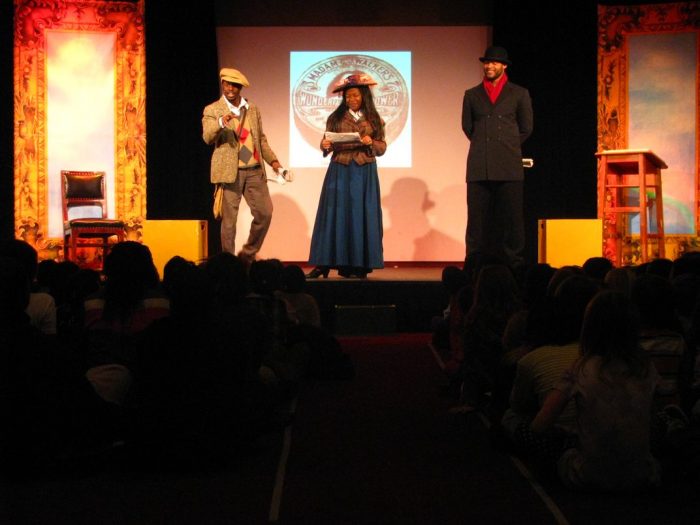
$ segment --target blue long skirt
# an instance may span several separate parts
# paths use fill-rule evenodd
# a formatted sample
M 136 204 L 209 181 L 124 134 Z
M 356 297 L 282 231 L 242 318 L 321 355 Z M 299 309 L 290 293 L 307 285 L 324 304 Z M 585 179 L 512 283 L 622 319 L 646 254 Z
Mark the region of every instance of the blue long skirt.
M 326 173 L 319 202 L 311 243 L 309 263 L 318 266 L 338 267 L 383 268 L 383 249 L 382 245 L 383 229 L 379 182 L 376 163 L 372 162 L 361 166 L 352 161 L 348 166 L 335 162 L 331 162 Z

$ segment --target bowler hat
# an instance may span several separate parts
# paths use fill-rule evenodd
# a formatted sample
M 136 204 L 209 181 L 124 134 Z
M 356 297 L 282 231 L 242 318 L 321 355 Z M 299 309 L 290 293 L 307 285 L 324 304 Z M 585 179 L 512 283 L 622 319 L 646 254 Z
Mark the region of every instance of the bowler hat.
M 508 53 L 505 48 L 496 46 L 489 46 L 485 51 L 483 56 L 478 59 L 482 62 L 497 62 L 502 63 L 506 65 L 511 65 L 511 62 L 508 57 Z
M 247 87 L 250 85 L 247 78 L 239 71 L 235 69 L 231 68 L 223 68 L 220 72 L 220 79 L 243 86 Z
M 365 73 L 358 73 L 349 75 L 336 84 L 336 86 L 332 92 L 335 93 L 340 91 L 344 91 L 348 89 L 353 87 L 366 86 L 376 85 L 377 83 L 371 76 Z

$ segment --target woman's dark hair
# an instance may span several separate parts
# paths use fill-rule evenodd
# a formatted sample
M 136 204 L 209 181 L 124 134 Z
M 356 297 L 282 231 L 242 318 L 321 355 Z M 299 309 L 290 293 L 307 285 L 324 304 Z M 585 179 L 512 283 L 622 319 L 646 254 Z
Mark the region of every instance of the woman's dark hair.
M 114 245 L 104 260 L 103 272 L 105 276 L 105 304 L 103 316 L 107 320 L 120 320 L 123 324 L 136 309 L 148 290 L 159 288 L 159 276 L 148 247 L 135 241 L 124 241 Z
M 636 377 L 644 377 L 649 371 L 649 356 L 639 347 L 639 314 L 631 300 L 623 293 L 616 291 L 606 290 L 598 293 L 590 302 L 585 313 L 580 341 L 580 349 L 582 357 L 578 365 L 581 370 L 587 361 L 594 356 L 599 356 L 602 360 L 601 371 L 614 361 L 622 361 L 627 364 L 629 374 Z
M 384 140 L 385 135 L 383 122 L 376 109 L 373 99 L 372 92 L 368 86 L 349 86 L 347 89 L 343 90 L 340 105 L 331 114 L 328 118 L 328 130 L 336 132 L 340 130 L 340 125 L 348 108 L 345 98 L 345 92 L 353 87 L 358 88 L 362 96 L 362 101 L 361 110 L 365 116 L 366 120 L 370 123 L 375 133 L 373 138 L 380 140 Z
M 304 291 L 306 280 L 305 274 L 299 265 L 291 264 L 284 268 L 282 276 L 284 288 L 288 293 L 300 293 Z

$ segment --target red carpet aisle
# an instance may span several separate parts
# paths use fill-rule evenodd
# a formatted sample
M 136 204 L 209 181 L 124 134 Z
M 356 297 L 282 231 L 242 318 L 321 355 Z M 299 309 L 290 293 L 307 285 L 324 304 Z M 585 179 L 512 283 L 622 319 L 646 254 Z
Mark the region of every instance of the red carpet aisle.
M 343 338 L 343 346 L 352 356 L 357 368 L 356 379 L 344 382 L 318 382 L 300 395 L 296 419 L 291 433 L 292 441 L 278 523 L 362 524 L 367 523 L 554 523 L 552 516 L 508 458 L 492 451 L 486 440 L 486 431 L 478 417 L 465 418 L 448 414 L 449 401 L 438 396 L 438 387 L 444 379 L 427 345 L 429 337 L 423 333 L 390 337 Z

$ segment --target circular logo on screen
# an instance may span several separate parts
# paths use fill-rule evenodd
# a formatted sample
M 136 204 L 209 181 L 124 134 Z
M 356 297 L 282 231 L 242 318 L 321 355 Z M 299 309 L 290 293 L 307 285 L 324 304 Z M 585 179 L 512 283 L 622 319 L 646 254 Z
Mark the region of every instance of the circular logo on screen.
M 400 72 L 392 65 L 386 61 L 372 56 L 356 54 L 346 54 L 331 57 L 313 64 L 298 78 L 292 92 L 292 105 L 296 127 L 307 142 L 314 148 L 318 147 L 326 127 L 327 117 L 340 105 L 342 93 L 332 93 L 338 83 L 348 75 L 363 73 L 369 74 L 378 84 L 370 88 L 377 111 L 385 123 L 386 142 L 390 142 L 400 135 L 407 121 L 409 108 L 408 87 Z

